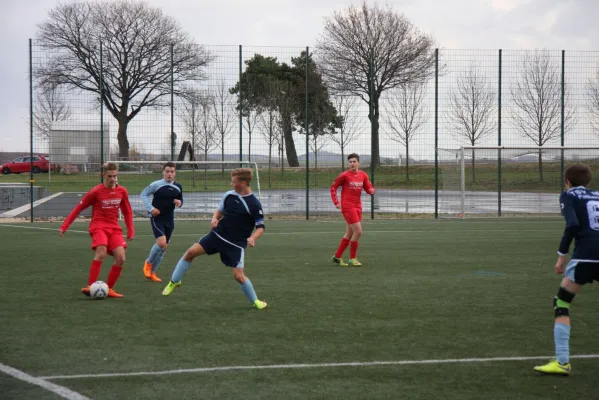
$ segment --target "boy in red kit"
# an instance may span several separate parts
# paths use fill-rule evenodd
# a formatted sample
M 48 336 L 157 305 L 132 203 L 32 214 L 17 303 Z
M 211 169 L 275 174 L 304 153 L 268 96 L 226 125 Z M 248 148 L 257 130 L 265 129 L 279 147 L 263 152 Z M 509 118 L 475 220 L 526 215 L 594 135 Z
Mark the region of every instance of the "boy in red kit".
M 96 252 L 90 268 L 87 286 L 80 290 L 84 295 L 90 296 L 90 285 L 98 279 L 102 263 L 107 253 L 114 257 L 114 263 L 106 281 L 109 288 L 108 297 L 118 298 L 124 296 L 113 290 L 122 270 L 125 259 L 125 249 L 127 245 L 123 237 L 121 228 L 118 219 L 118 210 L 122 211 L 127 228 L 127 238 L 130 242 L 134 237 L 133 215 L 126 188 L 117 184 L 118 165 L 114 163 L 104 163 L 103 168 L 103 183 L 98 185 L 89 191 L 72 211 L 59 229 L 61 238 L 81 212 L 92 205 L 92 218 L 88 230 L 92 239 L 92 249 Z
M 361 219 L 362 213 L 361 194 L 363 187 L 369 195 L 375 195 L 375 189 L 369 180 L 368 175 L 364 172 L 359 170 L 359 157 L 357 153 L 352 153 L 347 157 L 349 162 L 349 170 L 342 173 L 337 177 L 330 188 L 331 198 L 336 207 L 341 210 L 347 224 L 346 232 L 335 254 L 332 258 L 332 261 L 342 266 L 359 266 L 363 265 L 357 259 L 358 242 L 362 234 Z M 343 253 L 349 244 L 350 248 L 350 258 L 347 264 L 342 259 Z M 341 198 L 341 204 L 337 199 L 337 190 L 340 185 L 342 187 Z

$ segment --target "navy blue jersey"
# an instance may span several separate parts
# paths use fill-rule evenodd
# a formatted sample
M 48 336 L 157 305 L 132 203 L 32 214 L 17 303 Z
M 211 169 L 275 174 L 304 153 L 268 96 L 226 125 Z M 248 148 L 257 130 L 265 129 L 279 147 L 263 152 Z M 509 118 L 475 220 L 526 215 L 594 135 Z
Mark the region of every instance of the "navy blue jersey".
M 251 235 L 255 228 L 264 228 L 263 210 L 260 202 L 254 194 L 242 196 L 234 191 L 228 191 L 224 195 L 219 204 L 218 209 L 223 215 L 214 231 L 224 239 L 244 248 L 247 248 L 247 240 Z
M 572 260 L 599 260 L 599 192 L 581 186 L 570 189 L 560 195 L 560 202 L 562 213 L 566 222 L 566 227 L 560 244 L 559 253 L 563 255 L 567 254 L 572 240 L 576 240 Z
M 160 211 L 160 215 L 153 218 L 163 220 L 173 220 L 175 207 L 174 200 L 179 199 L 183 203 L 182 187 L 178 182 L 168 183 L 163 179 L 153 182 L 141 192 L 141 197 L 142 201 L 149 214 L 154 207 Z M 154 196 L 150 201 L 150 195 Z

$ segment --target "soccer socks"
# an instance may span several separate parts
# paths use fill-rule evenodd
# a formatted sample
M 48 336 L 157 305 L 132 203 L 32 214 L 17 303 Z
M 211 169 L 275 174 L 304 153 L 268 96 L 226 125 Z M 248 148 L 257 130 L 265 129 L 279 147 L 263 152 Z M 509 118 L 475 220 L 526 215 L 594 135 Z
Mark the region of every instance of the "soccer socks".
M 350 243 L 350 240 L 343 237 L 335 254 L 336 259 L 337 258 L 341 258 L 344 252 Z
M 152 272 L 154 273 L 158 268 L 158 267 L 162 261 L 163 260 L 165 251 L 162 251 L 155 259 L 153 263 L 151 263 L 152 265 Z
M 88 285 L 90 285 L 98 280 L 102 264 L 102 261 L 97 260 L 93 260 L 90 267 L 88 278 Z
M 350 259 L 355 259 L 357 255 L 358 245 L 359 247 L 359 242 L 355 241 L 351 241 L 350 244 Z
M 157 244 L 154 244 L 150 251 L 150 253 L 147 259 L 147 262 L 153 265 L 158 257 L 164 253 L 164 250 L 160 248 Z
M 257 300 L 257 296 L 254 289 L 252 284 L 249 278 L 246 277 L 246 279 L 244 283 L 240 285 L 241 288 L 244 293 L 251 304 L 253 304 Z
M 554 336 L 556 356 L 557 361 L 562 365 L 569 363 L 569 350 L 570 326 L 565 324 L 559 323 L 556 322 L 554 326 Z
M 117 266 L 118 265 L 113 265 L 109 273 L 106 284 L 107 284 L 110 289 L 112 289 L 116 283 L 122 271 L 123 267 Z
M 182 258 L 181 258 L 177 264 L 174 271 L 173 272 L 171 279 L 172 282 L 176 283 L 181 281 L 184 274 L 187 270 L 191 264 L 191 262 L 187 261 Z

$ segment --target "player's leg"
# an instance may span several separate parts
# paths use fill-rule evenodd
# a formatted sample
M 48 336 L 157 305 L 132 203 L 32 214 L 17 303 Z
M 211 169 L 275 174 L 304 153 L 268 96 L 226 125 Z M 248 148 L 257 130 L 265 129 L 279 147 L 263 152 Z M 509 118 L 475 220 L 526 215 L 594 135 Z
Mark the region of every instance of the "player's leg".
M 183 256 L 178 262 L 172 274 L 170 281 L 161 293 L 166 296 L 171 294 L 175 288 L 181 285 L 182 277 L 189 267 L 195 257 L 205 254 L 212 254 L 208 246 L 208 251 L 203 247 L 211 244 L 203 239 L 210 235 L 205 235 L 199 242 L 195 243 L 185 252 Z
M 251 281 L 244 273 L 244 250 L 241 248 L 235 248 L 231 245 L 227 245 L 228 249 L 221 249 L 221 261 L 226 265 L 232 267 L 233 278 L 239 283 L 241 289 L 250 303 L 257 309 L 264 309 L 267 307 L 267 303 L 258 299 Z
M 157 276 L 156 272 L 160 265 L 163 259 L 168 247 L 173 230 L 175 224 L 165 224 L 164 231 L 165 235 L 162 237 L 157 239 L 157 244 L 162 250 L 155 259 L 152 264 L 151 273 L 151 277 L 150 279 L 156 282 L 162 282 L 162 280 Z
M 549 374 L 569 375 L 571 371 L 569 356 L 570 322 L 570 317 L 569 313 L 570 305 L 576 295 L 580 290 L 582 285 L 589 282 L 588 275 L 589 269 L 587 263 L 579 263 L 571 260 L 567 267 L 559 289 L 553 301 L 554 311 L 554 338 L 556 358 L 547 364 L 535 367 L 534 369 L 539 372 Z
M 152 230 L 154 235 L 156 239 L 155 243 L 150 250 L 149 255 L 144 264 L 143 270 L 145 278 L 153 280 L 152 276 L 155 269 L 156 260 L 161 258 L 166 248 L 167 241 L 166 237 L 164 224 L 160 221 L 152 217 L 150 220 Z
M 114 287 L 120 276 L 124 266 L 125 260 L 125 251 L 127 244 L 122 234 L 122 229 L 116 229 L 111 232 L 109 237 L 108 254 L 114 256 L 114 263 L 110 271 L 106 282 L 109 288 L 108 297 L 113 297 L 115 298 L 122 297 L 124 296 L 114 291 Z
M 349 216 L 349 220 L 348 222 L 351 229 L 352 235 L 350 239 L 350 259 L 348 262 L 348 266 L 361 266 L 362 264 L 358 261 L 357 257 L 357 253 L 360 239 L 362 235 L 361 216 L 361 209 L 354 209 Z
M 95 253 L 90 268 L 88 276 L 87 286 L 83 287 L 81 291 L 85 296 L 90 296 L 90 285 L 98 280 L 102 265 L 107 253 L 107 245 L 96 245 L 92 247 Z M 102 239 L 98 239 L 98 243 L 103 241 Z M 105 243 L 108 241 L 104 241 Z M 98 238 L 98 236 L 95 237 Z
M 332 261 L 342 266 L 347 266 L 342 257 L 344 252 L 350 244 L 350 240 L 352 236 L 352 232 L 351 227 L 347 222 L 348 218 L 344 212 L 344 217 L 346 221 L 346 231 L 340 242 L 340 243 L 334 255 L 331 260 Z

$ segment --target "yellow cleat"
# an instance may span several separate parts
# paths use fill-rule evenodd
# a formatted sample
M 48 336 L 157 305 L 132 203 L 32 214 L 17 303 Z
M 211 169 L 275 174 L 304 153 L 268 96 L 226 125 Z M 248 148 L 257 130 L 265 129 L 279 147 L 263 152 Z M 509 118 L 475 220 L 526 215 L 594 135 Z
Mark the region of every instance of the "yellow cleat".
M 357 258 L 353 258 L 355 259 L 350 259 L 347 264 L 347 265 L 351 267 L 352 266 L 362 266 L 362 263 L 359 262 Z
M 566 376 L 570 375 L 572 370 L 570 362 L 564 365 L 560 364 L 557 360 L 553 360 L 548 363 L 544 365 L 534 367 L 534 370 L 541 373 L 546 374 L 562 375 Z
M 338 258 L 334 256 L 333 256 L 331 260 L 333 262 L 340 265 L 341 266 L 347 266 L 348 264 L 344 262 L 345 261 L 341 258 Z
M 169 281 L 168 285 L 165 287 L 162 293 L 162 295 L 167 296 L 171 294 L 174 290 L 176 287 L 181 286 L 181 281 L 177 282 L 177 283 L 170 281 Z
M 268 306 L 266 302 L 260 300 L 256 300 L 253 305 L 255 308 L 260 309 L 266 309 Z

